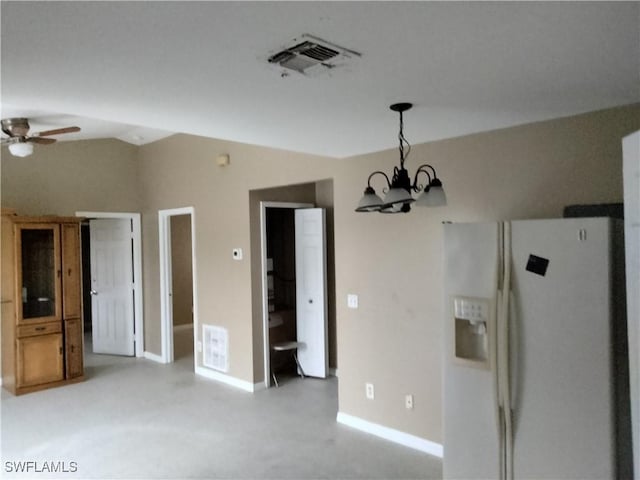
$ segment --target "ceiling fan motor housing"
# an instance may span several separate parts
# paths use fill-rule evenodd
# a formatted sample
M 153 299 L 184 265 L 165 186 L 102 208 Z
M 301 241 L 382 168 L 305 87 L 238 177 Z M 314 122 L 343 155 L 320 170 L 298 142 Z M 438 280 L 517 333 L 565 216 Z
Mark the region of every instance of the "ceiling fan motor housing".
M 1 120 L 2 130 L 3 132 L 11 137 L 24 137 L 28 134 L 30 127 L 27 118 L 9 118 Z

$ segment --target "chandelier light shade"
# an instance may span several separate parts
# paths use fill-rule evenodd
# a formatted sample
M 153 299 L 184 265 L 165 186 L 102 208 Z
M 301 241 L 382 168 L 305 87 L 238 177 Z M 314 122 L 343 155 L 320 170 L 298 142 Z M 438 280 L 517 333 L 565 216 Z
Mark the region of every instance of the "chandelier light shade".
M 398 138 L 399 138 L 400 167 L 395 166 L 391 180 L 383 171 L 375 171 L 369 175 L 366 189 L 355 210 L 357 212 L 406 213 L 411 210 L 411 205 L 434 207 L 446 205 L 446 195 L 441 181 L 437 176 L 435 169 L 431 165 L 425 164 L 419 166 L 412 182 L 407 170 L 405 169 L 404 164 L 412 148 L 403 133 L 403 113 L 412 107 L 412 103 L 398 103 L 390 106 L 391 110 L 399 113 L 400 125 Z M 371 180 L 376 175 L 384 176 L 387 186 L 383 189 L 384 199 L 379 198 L 371 184 Z M 427 175 L 425 184 L 418 183 L 420 174 Z M 412 194 L 419 195 L 416 200 Z
M 376 194 L 374 189 L 370 187 L 367 187 L 356 209 L 357 212 L 379 211 L 383 203 L 382 199 Z
M 12 143 L 8 145 L 10 153 L 14 156 L 20 157 L 24 157 L 28 156 L 32 154 L 34 148 L 32 143 L 26 142 L 15 142 L 17 143 Z

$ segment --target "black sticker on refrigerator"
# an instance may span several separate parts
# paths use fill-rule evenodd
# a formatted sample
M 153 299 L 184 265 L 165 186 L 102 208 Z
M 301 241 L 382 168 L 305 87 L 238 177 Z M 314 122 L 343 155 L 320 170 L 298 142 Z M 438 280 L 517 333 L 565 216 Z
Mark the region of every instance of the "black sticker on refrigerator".
M 527 271 L 537 274 L 541 276 L 545 276 L 548 267 L 549 261 L 548 259 L 544 258 L 531 254 L 529 257 L 526 268 Z

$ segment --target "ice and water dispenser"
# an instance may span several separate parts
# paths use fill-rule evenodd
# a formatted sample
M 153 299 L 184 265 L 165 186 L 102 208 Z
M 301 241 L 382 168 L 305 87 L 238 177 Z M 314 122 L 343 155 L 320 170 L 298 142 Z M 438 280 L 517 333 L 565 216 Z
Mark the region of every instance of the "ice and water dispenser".
M 489 368 L 489 338 L 490 300 L 483 298 L 455 296 L 453 300 L 454 326 L 454 337 L 455 341 L 454 350 L 454 355 L 457 360 L 470 363 L 476 366 Z

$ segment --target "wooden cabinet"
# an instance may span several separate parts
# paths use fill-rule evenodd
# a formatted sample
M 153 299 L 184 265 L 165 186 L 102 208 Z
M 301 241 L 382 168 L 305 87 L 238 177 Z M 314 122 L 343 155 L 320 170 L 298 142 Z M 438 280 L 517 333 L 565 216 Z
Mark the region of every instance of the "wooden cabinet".
M 63 347 L 62 333 L 56 334 L 48 334 L 16 339 L 17 347 L 16 363 L 17 369 L 17 377 L 16 388 L 31 387 L 64 380 Z
M 77 318 L 81 318 L 81 301 L 82 297 L 81 276 L 80 243 L 80 233 L 78 224 L 63 224 L 61 233 L 62 245 L 62 281 L 63 303 L 63 317 L 66 319 Z
M 24 217 L 8 214 L 3 211 L 1 239 L 2 261 L 2 368 L 3 386 L 15 394 L 19 394 L 83 380 L 83 340 L 80 244 L 80 219 L 72 217 Z
M 83 342 L 82 323 L 81 319 L 78 318 L 65 321 L 65 359 L 66 361 L 65 366 L 66 378 L 71 379 L 83 376 Z

